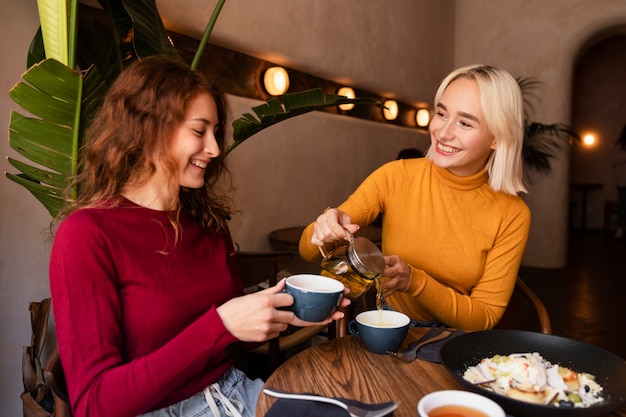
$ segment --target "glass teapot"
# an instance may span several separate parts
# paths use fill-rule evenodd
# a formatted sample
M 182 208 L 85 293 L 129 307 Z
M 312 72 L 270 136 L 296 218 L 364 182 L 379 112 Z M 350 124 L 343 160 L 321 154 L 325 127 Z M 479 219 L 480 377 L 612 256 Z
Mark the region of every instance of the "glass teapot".
M 321 264 L 322 269 L 330 274 L 331 277 L 340 281 L 350 290 L 349 297 L 354 298 L 360 297 L 363 294 L 370 288 L 377 278 L 381 276 L 384 271 L 385 264 L 383 255 L 377 246 L 369 240 L 363 237 L 354 237 L 350 234 L 347 244 L 327 252 L 324 247 L 320 246 L 319 249 L 323 257 Z

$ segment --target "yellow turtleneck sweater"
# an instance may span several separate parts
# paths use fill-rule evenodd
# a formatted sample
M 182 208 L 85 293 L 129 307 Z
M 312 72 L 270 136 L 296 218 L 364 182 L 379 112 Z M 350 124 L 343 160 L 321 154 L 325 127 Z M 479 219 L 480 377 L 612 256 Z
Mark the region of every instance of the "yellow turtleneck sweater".
M 439 321 L 450 327 L 469 330 L 489 329 L 497 324 L 504 312 L 514 288 L 518 271 L 526 244 L 530 225 L 530 212 L 523 200 L 519 197 L 493 191 L 488 184 L 486 169 L 470 177 L 457 177 L 445 169 L 435 166 L 428 158 L 393 161 L 376 170 L 358 188 L 338 209 L 348 214 L 354 223 L 364 226 L 372 222 L 379 213 L 383 213 L 382 250 L 384 255 L 398 255 L 411 266 L 412 272 L 409 286 L 406 292 L 396 292 L 385 300 L 394 309 L 400 311 L 419 321 Z M 300 254 L 305 260 L 316 261 L 320 259 L 318 248 L 310 243 L 313 230 L 313 222 L 305 230 L 300 241 Z

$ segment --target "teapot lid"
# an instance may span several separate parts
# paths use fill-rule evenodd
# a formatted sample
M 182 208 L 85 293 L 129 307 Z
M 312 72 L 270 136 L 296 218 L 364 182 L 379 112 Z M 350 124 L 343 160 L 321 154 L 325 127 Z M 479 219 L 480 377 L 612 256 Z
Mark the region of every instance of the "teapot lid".
M 362 273 L 369 274 L 380 275 L 384 272 L 385 264 L 383 255 L 377 246 L 371 241 L 363 237 L 356 237 L 351 246 L 351 250 L 349 253 L 351 260 L 358 271 Z

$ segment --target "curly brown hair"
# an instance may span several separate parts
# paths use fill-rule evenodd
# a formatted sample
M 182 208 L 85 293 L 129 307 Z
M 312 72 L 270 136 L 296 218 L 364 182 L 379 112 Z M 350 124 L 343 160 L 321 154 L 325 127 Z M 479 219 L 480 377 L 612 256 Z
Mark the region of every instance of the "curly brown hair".
M 169 213 L 172 224 L 179 230 L 178 216 L 181 210 L 185 210 L 205 228 L 227 231 L 227 222 L 231 215 L 229 191 L 222 180 L 223 174 L 228 173 L 223 156 L 226 146 L 226 126 L 230 111 L 224 95 L 214 83 L 201 73 L 192 70 L 178 58 L 167 56 L 152 56 L 132 63 L 118 76 L 109 89 L 104 100 L 85 133 L 83 145 L 80 150 L 78 174 L 71 185 L 77 187 L 77 198 L 68 202 L 59 219 L 80 208 L 100 206 L 105 202 L 112 207 L 120 203 L 124 186 L 142 184 L 156 172 L 157 161 L 164 165 L 169 175 L 169 182 L 163 186 L 173 190 L 179 190 L 175 210 Z M 188 105 L 199 93 L 208 92 L 215 99 L 219 121 L 215 137 L 220 150 L 220 156 L 209 164 L 204 175 L 205 181 L 204 187 L 197 189 L 182 188 L 179 183 L 179 168 L 170 151 L 170 145 L 175 129 L 183 120 Z

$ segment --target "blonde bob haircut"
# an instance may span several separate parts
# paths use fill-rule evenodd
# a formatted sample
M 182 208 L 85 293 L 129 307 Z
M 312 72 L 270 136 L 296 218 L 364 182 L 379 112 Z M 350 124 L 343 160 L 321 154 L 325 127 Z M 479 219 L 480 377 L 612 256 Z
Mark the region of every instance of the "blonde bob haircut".
M 460 78 L 464 78 L 476 81 L 480 92 L 480 101 L 488 130 L 493 134 L 496 142 L 495 150 L 491 154 L 487 162 L 488 183 L 494 191 L 514 195 L 527 191 L 524 185 L 522 152 L 524 128 L 523 103 L 522 95 L 518 82 L 508 72 L 496 67 L 485 65 L 473 65 L 457 69 L 449 74 L 441 83 L 437 89 L 434 102 L 438 103 L 447 87 L 454 81 Z M 431 159 L 433 150 L 431 146 L 426 156 Z

